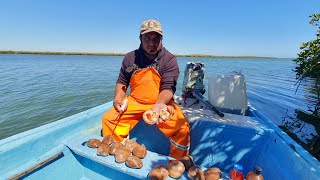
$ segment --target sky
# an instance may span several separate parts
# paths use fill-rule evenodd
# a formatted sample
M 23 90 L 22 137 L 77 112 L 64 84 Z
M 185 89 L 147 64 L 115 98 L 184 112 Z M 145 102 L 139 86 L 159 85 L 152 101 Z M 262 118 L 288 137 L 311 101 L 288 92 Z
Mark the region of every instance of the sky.
M 174 54 L 202 54 L 228 56 L 257 56 L 288 57 L 292 58 L 297 57 L 301 43 L 315 39 L 316 27 L 309 24 L 309 15 L 320 12 L 320 0 L 205 0 L 201 1 L 181 0 L 164 0 L 158 1 L 142 0 L 23 0 L 0 0 L 0 50 L 50 51 L 69 52 L 103 52 L 126 53 L 138 48 L 140 43 L 139 38 L 140 27 L 142 22 L 149 19 L 157 19 L 163 26 L 163 41 L 164 47 Z

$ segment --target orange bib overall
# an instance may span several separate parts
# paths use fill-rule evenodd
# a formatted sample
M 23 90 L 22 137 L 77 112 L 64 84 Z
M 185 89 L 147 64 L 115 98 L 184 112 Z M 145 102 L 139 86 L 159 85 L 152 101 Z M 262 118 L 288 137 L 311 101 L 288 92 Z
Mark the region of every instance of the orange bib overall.
M 122 142 L 126 138 L 128 137 L 129 133 L 134 127 L 142 118 L 143 114 L 146 110 L 151 110 L 160 92 L 161 77 L 155 68 L 151 67 L 152 68 L 146 68 L 134 71 L 130 80 L 130 87 L 131 91 L 129 96 L 127 97 L 128 101 L 128 108 L 119 119 L 119 122 L 114 119 L 118 116 L 118 113 L 113 107 L 103 115 L 102 120 L 103 136 L 111 135 L 114 128 L 118 122 L 118 124 L 115 130 L 114 135 L 115 140 Z M 171 119 L 157 125 L 160 131 L 164 133 L 166 137 L 170 138 L 171 145 L 170 150 L 170 157 L 178 158 L 188 154 L 189 153 L 190 139 L 190 127 L 188 122 L 179 106 L 172 100 L 167 104 L 173 106 L 175 110 L 175 113 Z

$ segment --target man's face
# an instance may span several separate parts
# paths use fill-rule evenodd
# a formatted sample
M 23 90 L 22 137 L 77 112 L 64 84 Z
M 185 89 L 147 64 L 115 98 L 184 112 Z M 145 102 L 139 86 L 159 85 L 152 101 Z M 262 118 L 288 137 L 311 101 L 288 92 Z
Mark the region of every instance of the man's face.
M 145 52 L 150 55 L 154 55 L 159 51 L 161 50 L 162 46 L 162 36 L 159 34 L 155 32 L 148 32 L 150 33 L 143 34 L 141 37 L 142 46 Z

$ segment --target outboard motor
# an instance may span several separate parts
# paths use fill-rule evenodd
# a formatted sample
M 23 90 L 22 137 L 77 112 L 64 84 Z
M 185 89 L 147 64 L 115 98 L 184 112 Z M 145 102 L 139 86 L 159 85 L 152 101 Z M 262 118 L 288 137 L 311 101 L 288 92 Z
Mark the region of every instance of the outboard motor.
M 204 79 L 205 75 L 204 77 L 205 68 L 203 63 L 197 62 L 188 62 L 184 72 L 184 78 L 182 90 L 183 94 L 182 93 L 182 98 L 185 104 L 187 98 L 194 98 L 202 102 L 208 107 L 221 117 L 224 117 L 224 114 L 218 110 L 207 100 L 202 96 L 205 92 Z
M 185 95 L 187 97 L 193 97 L 192 93 L 194 92 L 192 91 L 197 91 L 201 93 L 203 95 L 205 92 L 204 82 L 204 78 L 205 68 L 203 63 L 199 62 L 188 62 L 184 72 L 184 77 L 182 91 L 184 96 Z

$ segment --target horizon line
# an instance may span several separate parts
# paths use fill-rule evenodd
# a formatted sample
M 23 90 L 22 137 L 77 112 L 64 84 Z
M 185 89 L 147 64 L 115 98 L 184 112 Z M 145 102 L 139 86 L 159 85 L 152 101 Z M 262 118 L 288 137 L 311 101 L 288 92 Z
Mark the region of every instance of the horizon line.
M 56 55 L 87 55 L 106 56 L 124 56 L 128 53 L 109 52 L 73 52 L 53 51 L 25 51 L 17 50 L 19 51 L 13 50 L 0 50 L 0 54 L 37 54 Z M 199 54 L 174 54 L 175 56 L 180 57 L 190 57 L 209 58 L 277 58 L 279 57 L 261 56 L 254 56 L 250 55 L 242 56 L 229 56 L 219 55 Z

